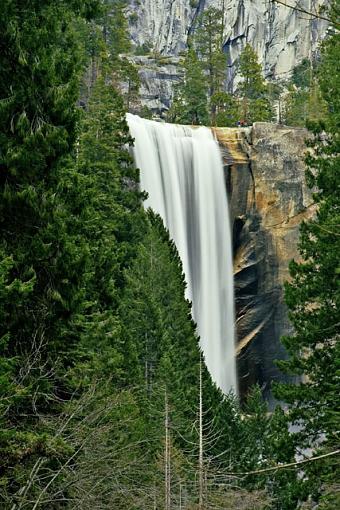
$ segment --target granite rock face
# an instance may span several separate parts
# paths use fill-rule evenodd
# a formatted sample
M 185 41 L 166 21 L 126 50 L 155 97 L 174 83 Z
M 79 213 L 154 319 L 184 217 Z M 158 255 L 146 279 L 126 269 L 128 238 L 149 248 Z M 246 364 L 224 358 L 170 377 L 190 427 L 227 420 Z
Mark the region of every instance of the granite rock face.
M 245 393 L 250 384 L 257 382 L 261 385 L 265 396 L 270 397 L 270 383 L 278 378 L 282 378 L 274 364 L 274 360 L 285 355 L 279 339 L 283 335 L 289 333 L 290 328 L 283 296 L 283 282 L 289 279 L 288 265 L 290 260 L 299 258 L 297 247 L 299 235 L 299 226 L 302 220 L 311 217 L 315 212 L 310 192 L 305 183 L 304 147 L 307 134 L 306 130 L 263 123 L 258 123 L 249 129 L 216 128 L 215 132 L 221 146 L 225 167 L 226 181 L 230 202 L 233 237 L 237 329 L 238 368 L 241 394 Z
M 129 60 L 133 62 L 138 67 L 141 84 L 139 94 L 142 105 L 146 105 L 157 116 L 162 117 L 162 114 L 169 109 L 172 96 L 173 86 L 182 79 L 183 72 L 180 66 L 180 57 L 161 57 L 155 58 L 144 56 L 128 56 Z
M 210 6 L 221 8 L 224 3 L 225 16 L 224 47 L 228 60 L 228 67 L 226 71 L 226 79 L 228 90 L 234 90 L 237 86 L 235 79 L 235 64 L 246 43 L 250 43 L 256 51 L 263 66 L 265 77 L 273 79 L 288 79 L 293 68 L 305 58 L 310 58 L 317 50 L 319 43 L 327 35 L 327 22 L 314 19 L 268 0 L 131 0 L 128 14 L 131 37 L 135 47 L 146 45 L 155 53 L 163 56 L 176 57 L 187 47 L 187 38 L 198 15 Z M 142 90 L 142 102 L 155 111 L 155 95 L 159 86 L 157 105 L 158 111 L 166 110 L 170 100 L 173 82 L 178 80 L 179 76 L 166 66 L 160 62 L 161 76 L 156 84 L 152 84 L 153 74 L 150 70 L 150 62 L 146 62 L 141 76 L 144 89 L 153 89 L 151 101 Z M 299 0 L 299 6 L 316 13 L 328 0 Z

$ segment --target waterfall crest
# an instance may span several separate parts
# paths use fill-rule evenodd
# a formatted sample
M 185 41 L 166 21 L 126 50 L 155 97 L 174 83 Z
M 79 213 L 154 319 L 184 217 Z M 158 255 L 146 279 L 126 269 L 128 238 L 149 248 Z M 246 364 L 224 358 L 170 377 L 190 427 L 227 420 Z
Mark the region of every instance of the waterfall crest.
M 150 207 L 161 216 L 175 243 L 182 261 L 187 285 L 186 297 L 193 303 L 193 317 L 197 324 L 201 345 L 207 366 L 215 383 L 226 393 L 232 389 L 236 392 L 236 377 L 234 335 L 234 306 L 232 249 L 227 198 L 221 157 L 218 145 L 210 129 L 202 127 L 197 128 L 161 123 L 144 119 L 128 114 L 127 119 L 131 134 L 134 139 L 134 155 L 136 164 L 141 173 L 141 188 L 148 192 L 148 198 L 145 202 L 145 208 Z

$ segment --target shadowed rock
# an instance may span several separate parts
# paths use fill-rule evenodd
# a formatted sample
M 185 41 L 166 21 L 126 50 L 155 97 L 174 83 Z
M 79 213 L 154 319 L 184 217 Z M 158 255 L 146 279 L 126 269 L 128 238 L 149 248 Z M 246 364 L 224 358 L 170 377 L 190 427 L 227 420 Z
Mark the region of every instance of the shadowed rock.
M 274 360 L 285 355 L 279 338 L 291 331 L 283 296 L 283 282 L 289 279 L 288 264 L 292 258 L 298 259 L 298 250 L 299 226 L 302 220 L 309 218 L 314 214 L 315 210 L 312 204 L 311 194 L 305 183 L 305 172 L 304 157 L 307 130 L 257 122 L 252 128 L 239 129 L 227 128 L 215 128 L 214 130 L 221 147 L 225 166 L 226 185 L 228 190 L 231 211 L 233 238 L 237 332 L 239 386 L 241 394 L 245 393 L 250 384 L 257 382 L 261 385 L 266 396 L 270 397 L 270 382 L 282 377 L 275 365 Z

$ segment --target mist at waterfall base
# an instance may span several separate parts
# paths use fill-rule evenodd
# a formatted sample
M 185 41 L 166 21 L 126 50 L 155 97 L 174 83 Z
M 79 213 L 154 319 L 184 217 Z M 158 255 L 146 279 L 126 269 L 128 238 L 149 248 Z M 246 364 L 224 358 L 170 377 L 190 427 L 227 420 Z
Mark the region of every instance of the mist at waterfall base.
M 141 188 L 149 193 L 144 208 L 151 208 L 161 216 L 175 243 L 182 261 L 187 286 L 186 297 L 193 305 L 193 317 L 197 325 L 201 345 L 207 366 L 214 381 L 221 390 L 226 393 L 237 390 L 234 336 L 234 302 L 232 249 L 228 207 L 222 161 L 219 148 L 210 129 L 204 127 L 194 128 L 151 121 L 129 114 L 127 118 L 131 135 L 135 139 L 133 151 L 136 165 L 140 170 Z

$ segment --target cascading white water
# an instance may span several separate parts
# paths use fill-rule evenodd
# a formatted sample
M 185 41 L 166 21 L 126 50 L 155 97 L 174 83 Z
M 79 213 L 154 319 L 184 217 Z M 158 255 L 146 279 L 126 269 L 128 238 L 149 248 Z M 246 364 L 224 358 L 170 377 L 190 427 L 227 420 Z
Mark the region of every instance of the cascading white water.
M 127 118 L 131 134 L 134 139 L 134 155 L 136 164 L 141 173 L 141 188 L 148 192 L 148 198 L 145 202 L 145 208 L 150 207 L 160 215 L 174 240 L 181 258 L 187 284 L 187 298 L 193 303 L 193 317 L 197 324 L 202 348 L 207 366 L 215 383 L 226 393 L 232 389 L 236 392 L 236 375 L 234 345 L 234 307 L 232 249 L 227 198 L 221 157 L 218 145 L 209 129 L 204 127 L 194 128 L 151 121 L 129 114 Z

